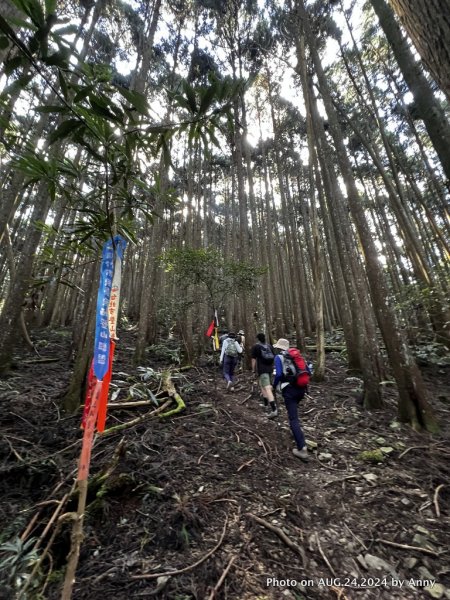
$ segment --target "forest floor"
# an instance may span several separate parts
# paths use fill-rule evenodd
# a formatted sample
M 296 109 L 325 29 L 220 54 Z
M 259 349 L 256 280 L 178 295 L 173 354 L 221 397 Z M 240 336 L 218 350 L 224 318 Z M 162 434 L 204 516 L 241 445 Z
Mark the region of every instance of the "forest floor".
M 280 406 L 278 419 L 267 420 L 251 373 L 240 374 L 234 393 L 227 392 L 216 366 L 173 372 L 173 380 L 186 404 L 185 411 L 167 418 L 145 418 L 137 424 L 96 438 L 92 455 L 91 480 L 100 473 L 110 473 L 101 487 L 90 491 L 81 552 L 72 599 L 78 600 L 158 598 L 170 600 L 369 599 L 450 598 L 450 426 L 450 367 L 430 367 L 423 370 L 432 403 L 443 429 L 438 435 L 419 434 L 396 420 L 396 396 L 393 386 L 386 386 L 385 409 L 369 414 L 357 402 L 356 380 L 347 378 L 344 360 L 337 354 L 327 354 L 327 381 L 310 385 L 309 394 L 300 407 L 300 416 L 311 450 L 308 464 L 292 456 L 293 444 L 284 407 Z M 31 548 L 41 557 L 47 545 L 49 552 L 23 598 L 59 599 L 70 540 L 70 524 L 63 518 L 55 530 L 59 515 L 76 509 L 73 486 L 81 444 L 80 415 L 62 415 L 59 403 L 69 377 L 68 332 L 41 332 L 38 343 L 41 357 L 54 362 L 37 362 L 34 356 L 19 353 L 15 371 L 0 383 L 0 544 L 22 537 L 22 545 L 0 547 L 0 600 L 16 599 L 13 588 L 30 569 Z M 113 371 L 114 403 L 124 402 L 134 384 L 134 402 L 144 386 L 132 365 L 132 334 L 125 334 L 119 343 Z M 149 406 L 109 409 L 107 428 L 149 413 Z M 363 458 L 362 451 L 376 451 Z M 164 365 L 147 363 L 155 369 Z

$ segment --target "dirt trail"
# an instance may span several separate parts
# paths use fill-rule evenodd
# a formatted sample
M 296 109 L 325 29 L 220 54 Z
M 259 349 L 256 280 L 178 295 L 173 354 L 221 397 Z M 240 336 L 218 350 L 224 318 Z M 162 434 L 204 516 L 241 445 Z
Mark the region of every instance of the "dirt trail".
M 394 391 L 386 391 L 386 410 L 368 414 L 357 403 L 356 381 L 347 380 L 340 357 L 330 356 L 326 383 L 310 386 L 310 395 L 301 405 L 300 413 L 307 439 L 316 445 L 306 465 L 291 454 L 293 444 L 284 407 L 275 421 L 266 419 L 250 374 L 241 375 L 235 393 L 226 393 L 223 381 L 213 369 L 192 369 L 174 379 L 188 409 L 168 420 L 149 421 L 97 440 L 93 453 L 92 477 L 110 465 L 115 450 L 123 438 L 124 452 L 99 497 L 91 496 L 73 600 L 156 598 L 172 600 L 367 599 L 450 598 L 450 578 L 448 549 L 450 510 L 448 430 L 436 436 L 421 435 L 396 422 Z M 65 362 L 21 366 L 12 378 L 1 383 L 1 458 L 0 477 L 2 540 L 25 530 L 39 512 L 27 535 L 38 539 L 55 508 L 41 502 L 61 499 L 71 487 L 79 449 L 79 416 L 65 417 L 58 412 L 58 398 L 68 377 Z M 64 563 L 69 546 L 69 528 L 63 526 L 52 547 L 51 575 L 42 598 L 58 599 Z M 448 423 L 448 371 L 427 373 L 441 422 Z M 113 382 L 120 385 L 135 375 L 124 347 L 116 361 Z M 129 421 L 138 415 L 140 408 L 110 411 L 108 425 Z M 433 591 L 411 586 L 412 581 L 437 580 Z M 11 599 L 7 576 L 3 571 L 3 598 Z M 369 456 L 374 462 L 362 460 L 361 451 L 377 451 Z

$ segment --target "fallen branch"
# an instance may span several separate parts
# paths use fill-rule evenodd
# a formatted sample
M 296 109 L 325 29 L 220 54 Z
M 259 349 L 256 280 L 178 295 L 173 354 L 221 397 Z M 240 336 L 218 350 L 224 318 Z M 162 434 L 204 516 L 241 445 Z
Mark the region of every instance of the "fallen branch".
M 224 581 L 233 563 L 237 558 L 237 556 L 232 556 L 217 583 L 211 592 L 208 598 L 208 600 L 214 600 L 215 598 L 216 592 L 218 592 Z
M 126 408 L 142 406 L 147 406 L 152 404 L 152 400 L 143 400 L 139 401 L 128 402 L 114 403 L 108 403 L 108 411 L 109 409 L 120 408 Z
M 249 394 L 245 399 L 238 403 L 241 405 L 242 405 L 248 401 L 252 396 L 252 394 Z
M 33 580 L 34 577 L 39 570 L 51 547 L 56 537 L 59 532 L 62 525 L 65 521 L 73 521 L 77 518 L 77 514 L 73 512 L 69 513 L 65 513 L 58 518 L 57 524 L 44 550 L 40 555 L 33 567 L 33 569 L 23 587 L 19 592 L 16 600 L 20 600 L 24 595 Z M 74 486 L 75 489 L 75 483 Z
M 390 546 L 407 550 L 416 551 L 431 555 L 437 557 L 441 554 L 436 551 L 431 549 L 403 544 L 398 543 L 378 538 L 374 540 L 375 543 L 379 543 Z
M 228 523 L 228 516 L 227 514 L 221 536 L 219 540 L 212 550 L 211 550 L 204 556 L 193 564 L 181 569 L 159 573 L 144 574 L 140 575 L 134 575 L 130 577 L 133 579 L 156 579 L 160 577 L 172 576 L 188 572 L 188 571 L 192 570 L 207 560 L 210 556 L 216 552 L 221 545 L 225 536 L 226 531 Z
M 438 502 L 438 495 L 440 490 L 444 487 L 445 487 L 444 484 L 440 484 L 436 489 L 435 491 L 433 500 L 437 517 L 440 517 L 440 510 Z
M 25 462 L 24 460 L 20 455 L 14 448 L 11 442 L 9 441 L 8 436 L 5 435 L 1 436 L 5 439 L 10 448 L 11 452 L 12 452 L 19 462 Z
M 114 426 L 107 429 L 101 434 L 102 437 L 129 427 L 139 424 L 143 421 L 149 418 L 162 412 L 171 404 L 171 400 L 168 400 L 155 410 L 144 414 L 131 421 Z
M 211 452 L 212 450 L 213 449 L 209 449 L 209 450 L 200 456 L 197 462 L 197 464 L 198 466 L 201 462 L 204 456 L 205 456 Z
M 353 532 L 345 522 L 344 521 L 344 525 L 346 528 L 350 533 L 358 542 L 361 546 L 365 548 L 366 551 L 368 551 L 368 549 L 367 547 L 361 539 L 357 536 Z
M 161 414 L 160 417 L 167 417 L 177 413 L 181 412 L 186 406 L 182 398 L 177 392 L 173 383 L 170 375 L 170 371 L 164 371 L 162 374 L 162 385 L 164 390 L 168 393 L 169 397 L 174 399 L 177 405 L 176 408 L 166 413 Z
M 245 513 L 248 517 L 276 534 L 288 547 L 301 557 L 303 566 L 306 566 L 307 562 L 306 556 L 304 550 L 296 544 L 284 533 L 282 529 L 255 515 L 251 513 Z
M 46 536 L 52 525 L 58 517 L 60 512 L 61 512 L 71 494 L 72 494 L 75 488 L 74 484 L 70 493 L 66 493 L 63 497 L 58 503 L 57 507 L 40 536 L 33 546 L 33 550 L 37 550 L 43 540 Z
M 330 570 L 330 571 L 335 578 L 336 578 L 336 574 L 332 566 L 327 557 L 322 549 L 320 541 L 320 539 L 317 533 L 315 535 L 316 542 L 318 546 L 319 551 L 323 560 Z
M 55 498 L 35 504 L 34 508 L 40 508 L 34 515 L 29 523 L 23 532 L 20 536 L 20 538 L 23 542 L 27 539 L 33 528 L 36 522 L 41 516 L 42 508 L 49 505 L 54 503 L 58 504 L 61 502 Z M 51 495 L 56 495 L 59 490 L 67 481 L 60 481 L 51 492 Z M 70 493 L 72 494 L 75 487 L 74 483 L 72 489 Z M 73 474 L 73 471 L 69 476 L 70 478 Z
M 398 458 L 400 459 L 410 451 L 416 449 L 428 449 L 428 446 L 413 446 L 415 447 L 410 447 L 408 448 L 400 454 Z
M 245 467 L 250 465 L 254 462 L 255 458 L 252 459 L 242 464 L 237 470 L 237 472 L 239 472 Z

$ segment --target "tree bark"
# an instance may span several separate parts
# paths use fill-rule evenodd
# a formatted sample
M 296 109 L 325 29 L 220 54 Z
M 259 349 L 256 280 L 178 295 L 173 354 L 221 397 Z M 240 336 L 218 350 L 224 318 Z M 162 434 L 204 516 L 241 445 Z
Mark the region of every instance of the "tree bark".
M 450 101 L 450 13 L 448 0 L 390 0 L 390 3 L 395 10 L 421 58 L 437 83 Z
M 382 28 L 391 47 L 406 82 L 414 97 L 414 101 L 419 115 L 423 121 L 443 168 L 446 178 L 450 182 L 450 126 L 445 114 L 436 98 L 430 85 L 413 55 L 397 23 L 393 12 L 385 0 L 370 0 L 373 8 L 379 19 Z M 426 43 L 432 43 L 435 38 L 437 31 L 433 28 Z M 450 7 L 447 1 L 447 16 L 449 27 L 447 32 L 450 37 Z M 422 2 L 414 0 L 414 10 L 416 10 Z M 427 7 L 434 3 L 427 0 Z M 449 53 L 446 60 L 450 60 Z

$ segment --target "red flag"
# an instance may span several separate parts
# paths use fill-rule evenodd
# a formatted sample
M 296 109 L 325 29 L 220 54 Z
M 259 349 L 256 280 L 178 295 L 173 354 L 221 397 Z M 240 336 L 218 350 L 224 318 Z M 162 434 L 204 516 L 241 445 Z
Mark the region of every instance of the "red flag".
M 93 366 L 93 360 L 91 363 L 90 369 L 88 373 L 86 385 L 86 390 L 84 411 L 82 416 L 81 429 L 84 429 L 86 425 L 86 422 L 92 400 L 93 391 L 97 381 L 97 379 L 94 373 Z
M 97 430 L 100 434 L 104 431 L 105 427 L 107 408 L 108 397 L 110 384 L 112 376 L 112 367 L 113 357 L 115 349 L 115 341 L 112 339 L 110 339 L 110 343 L 109 360 L 108 370 L 103 380 L 103 384 L 99 400 L 98 416 L 97 421 Z
M 204 334 L 208 337 L 212 337 L 211 336 L 213 333 L 215 325 L 215 323 L 214 318 L 213 320 L 208 328 L 207 332 Z
M 94 435 L 95 425 L 97 419 L 99 400 L 102 387 L 102 381 L 97 380 L 94 387 L 84 430 L 82 446 L 79 462 L 77 481 L 87 480 L 89 472 L 90 460 Z

